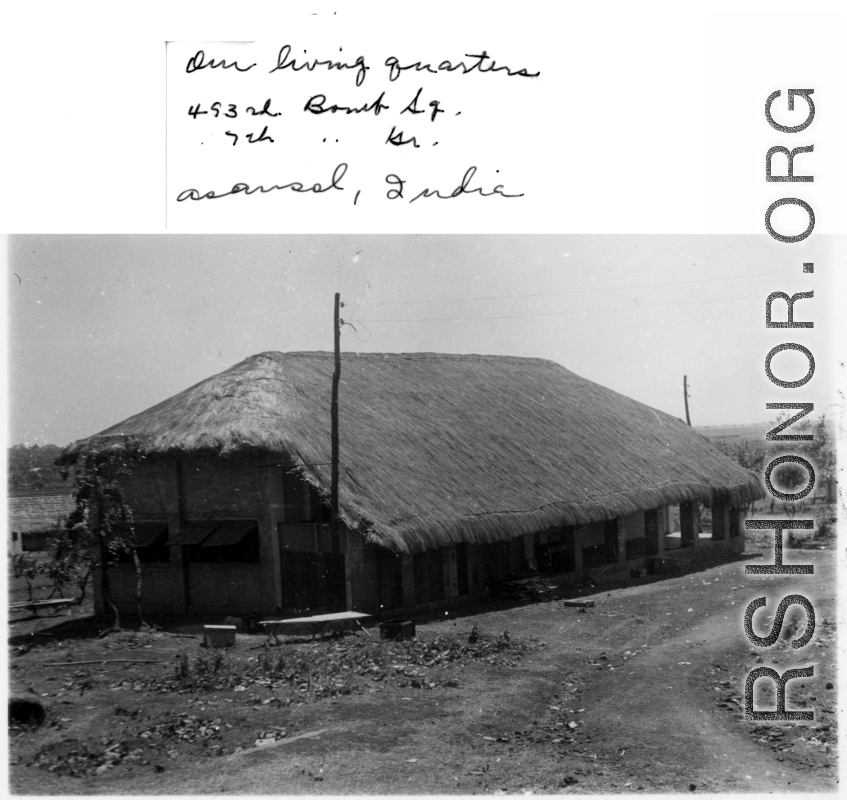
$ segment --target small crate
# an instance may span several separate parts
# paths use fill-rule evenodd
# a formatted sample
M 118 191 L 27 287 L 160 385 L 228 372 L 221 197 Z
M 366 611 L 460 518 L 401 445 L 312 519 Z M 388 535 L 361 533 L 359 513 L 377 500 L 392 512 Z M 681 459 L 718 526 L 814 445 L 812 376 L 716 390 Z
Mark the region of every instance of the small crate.
M 408 620 L 394 619 L 380 623 L 379 628 L 380 628 L 381 638 L 385 639 L 406 641 L 415 638 L 416 633 L 414 620 Z
M 204 625 L 204 642 L 209 647 L 224 647 L 233 646 L 235 642 L 236 626 L 232 625 Z

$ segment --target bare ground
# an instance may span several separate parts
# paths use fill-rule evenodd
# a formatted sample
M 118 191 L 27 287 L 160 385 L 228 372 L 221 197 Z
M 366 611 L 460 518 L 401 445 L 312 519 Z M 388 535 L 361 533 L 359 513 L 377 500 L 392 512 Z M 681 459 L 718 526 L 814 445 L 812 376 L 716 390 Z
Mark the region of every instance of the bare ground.
M 585 611 L 563 607 L 559 600 L 508 608 L 491 606 L 417 627 L 420 641 L 433 643 L 433 652 L 413 657 L 401 646 L 358 637 L 311 642 L 299 639 L 267 650 L 262 636 L 242 635 L 208 688 L 175 681 L 178 663 L 207 663 L 211 653 L 200 648 L 199 625 L 167 623 L 162 631 L 95 636 L 106 624 L 82 613 L 12 623 L 10 671 L 13 688 L 49 704 L 48 720 L 38 728 L 17 727 L 10 731 L 11 791 L 24 794 L 490 793 L 495 792 L 588 793 L 682 791 L 833 791 L 837 788 L 836 731 L 835 552 L 793 550 L 786 560 L 816 565 L 814 576 L 746 577 L 742 560 L 660 581 L 640 579 L 627 586 L 592 590 L 596 606 Z M 767 651 L 754 649 L 743 634 L 743 610 L 754 597 L 768 596 L 767 618 L 784 594 L 802 592 L 814 603 L 818 623 L 812 643 L 797 652 L 781 641 Z M 788 708 L 815 708 L 813 723 L 750 723 L 742 719 L 744 677 L 753 666 L 770 665 L 778 669 L 815 664 L 815 677 L 789 683 Z M 256 680 L 258 659 L 283 655 L 289 674 L 277 682 Z M 56 663 L 132 659 L 160 663 L 50 666 Z M 317 665 L 308 689 L 302 681 L 303 663 Z M 474 623 L 482 634 L 482 645 L 466 644 Z M 258 741 L 275 745 L 249 753 Z

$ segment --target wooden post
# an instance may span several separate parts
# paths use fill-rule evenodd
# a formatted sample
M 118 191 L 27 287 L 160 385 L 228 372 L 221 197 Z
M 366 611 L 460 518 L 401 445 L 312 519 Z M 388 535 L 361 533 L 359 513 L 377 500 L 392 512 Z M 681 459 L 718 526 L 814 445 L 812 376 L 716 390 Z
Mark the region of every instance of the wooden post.
M 685 406 L 686 420 L 688 425 L 691 426 L 689 411 L 688 397 L 687 378 L 687 374 L 684 377 L 684 394 Z
M 339 509 L 338 487 L 339 479 L 339 402 L 338 398 L 341 366 L 340 353 L 340 294 L 336 292 L 334 308 L 334 355 L 335 363 L 332 387 L 331 414 L 331 493 L 330 501 L 331 507 L 332 551 L 336 556 L 340 552 Z

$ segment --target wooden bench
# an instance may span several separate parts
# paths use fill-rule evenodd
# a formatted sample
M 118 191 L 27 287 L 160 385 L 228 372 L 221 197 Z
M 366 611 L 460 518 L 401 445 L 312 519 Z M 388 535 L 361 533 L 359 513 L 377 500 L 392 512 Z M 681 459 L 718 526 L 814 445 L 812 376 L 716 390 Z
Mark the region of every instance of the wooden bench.
M 372 619 L 371 615 L 352 611 L 348 611 L 307 617 L 261 621 L 258 624 L 264 627 L 268 634 L 268 639 L 272 638 L 279 644 L 278 634 L 291 635 L 298 635 L 311 634 L 313 639 L 319 633 L 323 634 L 327 632 L 349 630 L 359 628 L 367 632 L 362 624 L 363 620 Z
M 58 598 L 49 600 L 28 602 L 12 604 L 9 607 L 10 611 L 16 611 L 31 610 L 37 617 L 39 609 L 47 609 L 51 608 L 58 610 L 63 607 L 69 606 L 75 604 L 77 600 L 66 598 Z

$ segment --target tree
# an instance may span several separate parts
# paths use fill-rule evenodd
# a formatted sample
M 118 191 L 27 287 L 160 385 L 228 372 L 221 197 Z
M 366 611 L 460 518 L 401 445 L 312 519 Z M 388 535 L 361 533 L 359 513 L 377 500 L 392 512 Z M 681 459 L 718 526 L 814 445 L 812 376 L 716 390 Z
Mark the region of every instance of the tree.
M 113 630 L 120 630 L 120 615 L 112 597 L 109 569 L 121 552 L 132 556 L 136 574 L 136 600 L 139 619 L 143 626 L 141 567 L 137 552 L 133 512 L 125 501 L 121 482 L 131 474 L 137 461 L 141 458 L 138 448 L 127 442 L 121 450 L 90 447 L 65 459 L 66 466 L 63 475 L 68 476 L 73 470 L 75 507 L 68 517 L 64 531 L 55 537 L 50 547 L 50 562 L 60 575 L 76 576 L 83 596 L 89 575 L 95 570 L 99 570 L 102 577 L 101 588 L 104 606 L 111 609 L 113 616 Z
M 712 442 L 715 447 L 734 460 L 742 467 L 757 474 L 761 474 L 763 468 L 765 455 L 763 447 L 757 443 L 752 443 L 746 439 L 742 439 L 741 441 L 733 443 L 724 442 L 719 440 Z
M 41 572 L 41 568 L 38 562 L 34 557 L 27 553 L 18 553 L 13 556 L 12 563 L 14 577 L 19 578 L 23 577 L 26 581 L 29 601 L 33 603 L 33 583 Z
M 711 442 L 717 449 L 735 461 L 742 467 L 752 472 L 759 477 L 763 473 L 765 454 L 763 445 L 757 442 L 751 442 L 745 438 L 738 442 L 730 443 L 719 440 Z M 750 510 L 755 506 L 751 503 Z
M 8 464 L 8 484 L 10 488 L 23 491 L 37 491 L 62 489 L 62 480 L 60 474 L 55 465 L 56 460 L 61 454 L 62 448 L 52 444 L 36 445 L 17 444 L 10 447 L 7 454 Z
M 76 583 L 79 592 L 76 602 L 81 605 L 84 600 L 88 582 L 94 567 L 90 544 L 83 544 L 78 531 L 71 531 L 66 527 L 59 530 L 48 539 L 47 558 L 44 567 L 53 582 L 54 587 L 61 595 L 64 587 L 70 583 Z
M 816 422 L 805 418 L 783 433 L 794 433 L 813 436 L 812 441 L 800 441 L 787 443 L 786 452 L 801 456 L 811 463 L 815 471 L 815 481 L 817 486 L 823 486 L 826 492 L 825 502 L 830 503 L 834 502 L 834 491 L 836 484 L 836 459 L 834 443 L 826 422 L 826 418 L 823 414 Z M 807 472 L 800 466 L 793 463 L 793 472 L 797 472 L 797 486 L 804 486 L 807 481 Z M 780 477 L 784 484 L 790 484 L 792 480 L 792 470 L 786 470 Z M 782 414 L 772 425 L 774 427 L 785 420 L 786 415 Z
M 834 443 L 826 423 L 825 414 L 815 425 L 807 424 L 806 430 L 810 430 L 815 438 L 810 442 L 806 442 L 803 451 L 807 456 L 808 460 L 812 462 L 815 468 L 818 482 L 824 486 L 826 490 L 825 502 L 830 503 L 834 502 L 834 492 L 836 484 L 836 457 Z

